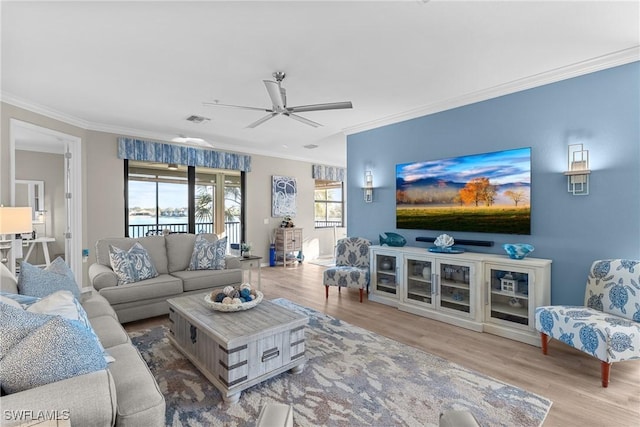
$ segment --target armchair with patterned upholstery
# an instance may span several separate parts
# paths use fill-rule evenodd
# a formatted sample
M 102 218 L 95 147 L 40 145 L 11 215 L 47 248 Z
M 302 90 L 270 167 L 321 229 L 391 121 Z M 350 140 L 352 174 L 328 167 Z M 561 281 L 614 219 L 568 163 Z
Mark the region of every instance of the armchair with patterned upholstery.
M 585 306 L 545 306 L 536 308 L 536 328 L 540 333 L 543 354 L 547 354 L 549 336 L 595 357 L 601 361 L 601 378 L 603 388 L 608 386 L 611 363 L 640 358 L 640 261 L 634 260 L 612 259 L 595 261 L 592 265 L 588 276 L 585 294 Z
M 328 298 L 329 290 L 329 286 L 337 286 L 340 293 L 341 287 L 356 288 L 360 290 L 360 302 L 362 303 L 364 290 L 368 290 L 370 275 L 369 264 L 369 249 L 371 242 L 367 239 L 356 237 L 347 237 L 342 239 L 338 240 L 336 248 L 336 266 L 326 269 L 323 274 L 323 281 L 326 291 L 326 298 Z

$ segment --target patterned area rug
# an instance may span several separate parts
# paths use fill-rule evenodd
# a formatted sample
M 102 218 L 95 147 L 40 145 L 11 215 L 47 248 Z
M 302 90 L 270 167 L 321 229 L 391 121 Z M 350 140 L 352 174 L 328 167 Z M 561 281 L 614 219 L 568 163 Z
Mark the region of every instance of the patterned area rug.
M 541 426 L 551 406 L 550 400 L 451 363 L 445 360 L 339 320 L 312 309 L 300 306 L 284 299 L 275 299 L 275 303 L 310 316 L 306 333 L 306 348 L 307 364 L 301 374 L 284 373 L 244 391 L 238 403 L 224 404 L 220 394 L 202 374 L 171 345 L 166 337 L 168 330 L 162 327 L 131 333 L 132 340 L 148 363 L 166 399 L 166 422 L 168 426 L 254 426 L 262 405 L 275 402 L 293 405 L 295 426 L 437 426 L 439 414 L 446 409 L 465 409 L 471 411 L 483 426 Z

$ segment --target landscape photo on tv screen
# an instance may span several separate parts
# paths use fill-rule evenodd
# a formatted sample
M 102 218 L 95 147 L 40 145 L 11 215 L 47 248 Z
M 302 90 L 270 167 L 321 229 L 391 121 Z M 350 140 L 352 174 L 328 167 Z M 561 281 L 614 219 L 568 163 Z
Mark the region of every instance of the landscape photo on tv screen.
M 400 164 L 396 165 L 396 225 L 398 229 L 414 229 L 516 234 L 529 235 L 531 228 L 530 218 L 531 214 L 530 193 L 531 183 L 531 148 L 521 148 L 509 150 L 429 161 Z

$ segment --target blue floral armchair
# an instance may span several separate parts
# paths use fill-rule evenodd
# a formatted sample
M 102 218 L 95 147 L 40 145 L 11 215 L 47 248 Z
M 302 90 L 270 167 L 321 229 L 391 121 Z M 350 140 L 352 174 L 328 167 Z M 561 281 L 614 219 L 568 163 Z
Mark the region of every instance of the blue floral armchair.
M 360 289 L 360 302 L 362 303 L 364 289 L 368 290 L 370 275 L 370 270 L 369 249 L 371 242 L 367 239 L 356 237 L 348 237 L 343 239 L 338 240 L 336 248 L 336 266 L 328 268 L 323 274 L 323 283 L 325 287 L 326 298 L 328 298 L 329 286 L 338 286 L 339 292 L 341 287 L 356 288 Z
M 589 272 L 585 294 L 585 306 L 545 306 L 536 308 L 536 328 L 541 334 L 542 353 L 547 354 L 549 336 L 598 358 L 601 362 L 602 387 L 608 387 L 611 363 L 633 359 L 640 359 L 640 261 L 616 259 L 613 260 L 598 260 L 593 263 Z

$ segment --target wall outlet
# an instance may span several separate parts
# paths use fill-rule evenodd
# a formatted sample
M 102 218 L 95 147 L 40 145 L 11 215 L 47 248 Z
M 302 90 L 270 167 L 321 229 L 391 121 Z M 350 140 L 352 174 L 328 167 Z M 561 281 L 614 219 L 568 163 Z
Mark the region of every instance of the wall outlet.
M 269 220 L 268 218 L 264 218 L 264 220 L 263 220 L 265 225 L 268 225 L 269 224 Z

